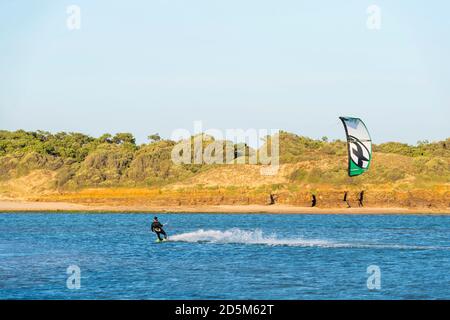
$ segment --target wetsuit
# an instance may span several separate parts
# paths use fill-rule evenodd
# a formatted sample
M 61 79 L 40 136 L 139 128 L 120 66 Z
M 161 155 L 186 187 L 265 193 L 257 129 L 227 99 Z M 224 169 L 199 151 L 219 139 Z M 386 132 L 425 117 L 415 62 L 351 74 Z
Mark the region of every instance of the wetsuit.
M 154 221 L 151 226 L 151 231 L 156 233 L 159 240 L 161 241 L 162 239 L 160 235 L 164 235 L 164 239 L 167 239 L 167 235 L 165 231 L 162 229 L 163 225 L 158 221 Z

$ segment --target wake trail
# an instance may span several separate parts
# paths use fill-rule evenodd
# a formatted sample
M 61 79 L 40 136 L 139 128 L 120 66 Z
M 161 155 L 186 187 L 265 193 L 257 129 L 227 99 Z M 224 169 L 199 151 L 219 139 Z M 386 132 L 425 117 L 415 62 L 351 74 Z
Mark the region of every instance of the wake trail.
M 174 242 L 197 243 L 233 244 L 245 244 L 256 245 L 279 246 L 306 247 L 339 248 L 357 248 L 380 249 L 427 250 L 450 250 L 450 247 L 430 246 L 421 246 L 394 244 L 378 244 L 356 243 L 341 243 L 328 240 L 316 239 L 305 239 L 300 237 L 290 238 L 278 238 L 275 234 L 265 235 L 261 229 L 251 230 L 242 230 L 238 228 L 235 228 L 222 231 L 220 230 L 207 230 L 201 229 L 191 232 L 172 235 L 169 241 Z

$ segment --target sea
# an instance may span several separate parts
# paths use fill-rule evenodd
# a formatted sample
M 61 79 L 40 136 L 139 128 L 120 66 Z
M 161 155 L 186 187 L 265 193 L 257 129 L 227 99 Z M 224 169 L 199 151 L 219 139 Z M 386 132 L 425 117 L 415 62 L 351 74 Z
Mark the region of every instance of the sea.
M 0 299 L 293 299 L 319 299 L 450 299 L 450 215 L 417 215 L 257 214 L 106 213 L 0 213 Z M 150 231 L 150 224 L 156 214 L 170 237 L 168 242 L 157 243 L 155 234 Z

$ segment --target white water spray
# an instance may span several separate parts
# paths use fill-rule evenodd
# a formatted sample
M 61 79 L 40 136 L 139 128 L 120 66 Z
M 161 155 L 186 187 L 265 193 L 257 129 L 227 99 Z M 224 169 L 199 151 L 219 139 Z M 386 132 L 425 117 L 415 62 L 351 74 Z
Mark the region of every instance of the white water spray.
M 255 244 L 275 246 L 283 245 L 288 246 L 302 246 L 306 247 L 313 246 L 326 247 L 332 245 L 329 241 L 323 240 L 316 240 L 297 238 L 278 239 L 276 235 L 266 235 L 259 229 L 247 231 L 235 228 L 223 231 L 217 230 L 206 230 L 200 229 L 196 231 L 175 235 L 170 238 L 171 241 L 188 242 L 194 243 L 198 242 L 215 243 Z
M 272 246 L 314 247 L 333 248 L 359 248 L 382 249 L 427 250 L 433 249 L 436 250 L 449 250 L 449 247 L 423 246 L 412 246 L 396 244 L 355 243 L 341 243 L 328 240 L 318 239 L 305 239 L 300 237 L 279 239 L 275 234 L 265 235 L 261 229 L 249 230 L 242 230 L 238 228 L 234 228 L 222 231 L 220 230 L 207 230 L 201 229 L 191 232 L 173 235 L 170 237 L 170 241 L 179 242 L 197 243 L 240 244 L 265 245 Z

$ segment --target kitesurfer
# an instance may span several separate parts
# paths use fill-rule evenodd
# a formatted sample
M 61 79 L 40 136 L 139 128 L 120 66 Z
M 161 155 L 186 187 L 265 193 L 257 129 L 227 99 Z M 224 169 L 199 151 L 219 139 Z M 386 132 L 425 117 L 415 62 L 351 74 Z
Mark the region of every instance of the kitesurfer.
M 163 229 L 163 225 L 159 222 L 157 217 L 154 217 L 154 219 L 151 226 L 151 231 L 156 233 L 157 236 L 159 241 L 163 241 L 162 240 L 161 236 L 162 234 L 167 241 L 167 235 L 165 231 Z

